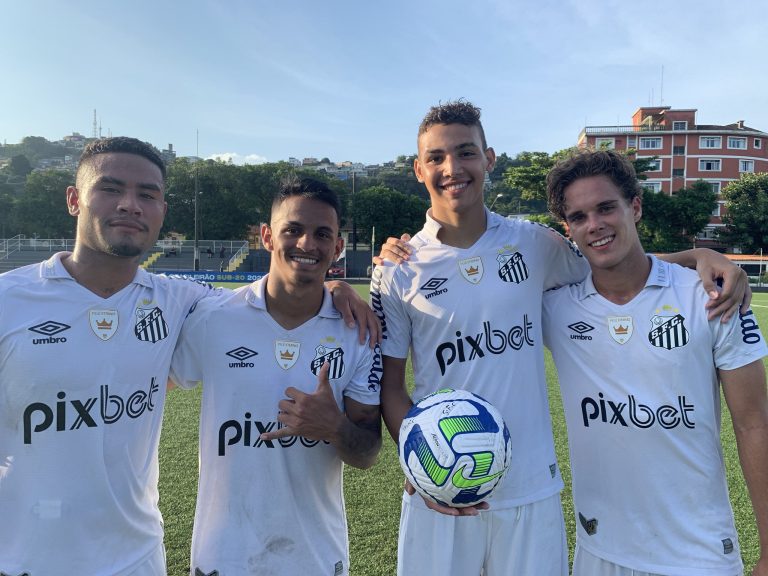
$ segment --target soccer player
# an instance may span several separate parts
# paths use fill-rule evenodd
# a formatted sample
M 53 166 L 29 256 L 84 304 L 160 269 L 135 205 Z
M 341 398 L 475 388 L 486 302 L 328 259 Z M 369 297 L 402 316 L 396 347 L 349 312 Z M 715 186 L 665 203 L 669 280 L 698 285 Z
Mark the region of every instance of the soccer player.
M 95 140 L 83 150 L 74 184 L 65 191 L 69 213 L 77 219 L 74 251 L 55 254 L 50 260 L 0 275 L 0 552 L 0 574 L 130 576 L 158 576 L 166 573 L 157 485 L 160 424 L 171 357 L 183 321 L 192 305 L 215 292 L 197 283 L 150 274 L 139 267 L 140 258 L 156 241 L 165 215 L 164 186 L 165 166 L 155 148 L 131 138 L 120 137 Z
M 622 155 L 609 150 L 581 152 L 557 164 L 548 177 L 549 208 L 567 224 L 571 236 L 590 264 L 591 273 L 584 281 L 546 293 L 544 299 L 544 334 L 558 370 L 568 429 L 577 531 L 577 545 L 573 572 L 575 576 L 685 575 L 732 576 L 742 573 L 743 568 L 728 494 L 720 439 L 721 389 L 731 414 L 742 468 L 755 511 L 762 553 L 753 575 L 768 575 L 768 405 L 763 358 L 768 351 L 752 310 L 732 318 L 727 324 L 708 319 L 704 310 L 707 295 L 696 273 L 645 254 L 635 228 L 642 215 L 642 192 L 631 163 Z
M 390 245 L 389 257 L 401 263 L 396 266 L 389 262 L 375 268 L 371 284 L 372 305 L 382 321 L 384 365 L 381 396 L 384 419 L 391 436 L 397 441 L 401 421 L 413 402 L 405 387 L 405 366 L 409 350 L 412 356 L 416 400 L 442 387 L 471 390 L 499 408 L 511 432 L 513 460 L 508 473 L 486 505 L 460 510 L 427 504 L 409 488 L 403 497 L 399 538 L 398 571 L 400 575 L 518 574 L 565 575 L 568 571 L 568 558 L 559 493 L 563 485 L 555 456 L 544 373 L 541 321 L 542 292 L 550 288 L 584 279 L 589 266 L 571 243 L 550 229 L 524 220 L 508 220 L 485 209 L 483 202 L 484 175 L 493 169 L 496 154 L 486 143 L 478 108 L 463 100 L 433 107 L 420 125 L 414 170 L 418 180 L 426 185 L 432 203 L 423 229 L 413 239 L 411 248 Z M 689 254 L 679 257 L 692 264 Z
M 192 574 L 348 575 L 349 568 L 347 530 L 342 490 L 342 463 L 365 469 L 373 464 L 381 445 L 381 420 L 379 404 L 381 357 L 379 348 L 358 343 L 357 332 L 345 325 L 323 286 L 325 274 L 342 249 L 343 241 L 339 236 L 339 203 L 335 194 L 322 182 L 304 177 L 284 183 L 273 201 L 270 223 L 261 226 L 261 239 L 272 256 L 268 275 L 222 299 L 200 302 L 185 323 L 173 362 L 172 380 L 184 388 L 203 383 L 200 429 L 200 476 L 192 546 Z

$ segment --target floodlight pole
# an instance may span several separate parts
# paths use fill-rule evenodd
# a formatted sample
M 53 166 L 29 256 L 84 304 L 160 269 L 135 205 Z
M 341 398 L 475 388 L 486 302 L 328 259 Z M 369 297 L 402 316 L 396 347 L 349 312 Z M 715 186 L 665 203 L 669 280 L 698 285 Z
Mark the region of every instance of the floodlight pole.
M 199 216 L 198 207 L 198 197 L 199 193 L 198 184 L 199 144 L 199 128 L 196 132 L 196 154 L 194 178 L 194 237 L 194 271 L 199 271 L 200 267 L 199 254 L 198 231 L 198 220 Z

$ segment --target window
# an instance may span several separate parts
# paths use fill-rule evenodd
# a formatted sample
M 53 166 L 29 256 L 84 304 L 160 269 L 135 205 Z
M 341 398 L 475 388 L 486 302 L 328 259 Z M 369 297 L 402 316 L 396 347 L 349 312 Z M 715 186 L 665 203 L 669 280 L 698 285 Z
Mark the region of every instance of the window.
M 677 155 L 681 156 L 685 155 L 685 146 L 674 146 L 673 149 L 673 155 Z
M 753 144 L 755 149 L 760 149 L 761 147 L 761 139 L 759 138 L 755 138 Z
M 716 217 L 720 217 L 721 213 L 722 203 L 718 202 L 711 214 L 711 216 Z
M 662 149 L 662 137 L 641 137 L 639 140 L 639 149 L 643 150 L 654 149 Z
M 721 159 L 699 159 L 699 171 L 721 171 Z
M 636 140 L 637 140 L 636 136 L 628 136 L 627 139 L 627 148 L 636 148 L 637 145 Z
M 648 192 L 657 193 L 661 192 L 661 182 L 651 182 L 645 181 L 647 182 L 641 182 L 641 186 Z
M 662 161 L 656 158 L 652 159 L 640 158 L 637 160 L 647 161 L 647 167 L 648 165 L 647 172 L 656 172 L 661 170 L 662 165 Z
M 700 148 L 717 149 L 721 148 L 721 136 L 701 136 L 699 144 Z
M 754 161 L 752 160 L 740 160 L 739 163 L 739 172 L 754 172 Z
M 672 176 L 675 177 L 680 178 L 684 177 L 685 173 L 685 172 L 684 168 L 674 168 L 672 172 Z
M 674 121 L 672 125 L 672 130 L 675 131 L 683 131 L 687 130 L 687 121 Z
M 711 191 L 718 195 L 719 195 L 721 190 L 721 182 L 717 181 L 708 181 L 706 182 L 710 185 Z
M 738 137 L 728 136 L 727 147 L 730 149 L 742 149 L 747 150 L 747 141 L 746 137 Z
M 599 150 L 611 149 L 615 149 L 615 138 L 596 138 L 595 144 L 595 148 Z

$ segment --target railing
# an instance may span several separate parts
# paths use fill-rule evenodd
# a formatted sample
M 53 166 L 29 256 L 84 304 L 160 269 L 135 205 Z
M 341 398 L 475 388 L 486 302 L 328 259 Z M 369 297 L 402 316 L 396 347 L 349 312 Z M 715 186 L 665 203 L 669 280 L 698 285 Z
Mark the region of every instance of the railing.
M 655 124 L 646 124 L 642 125 L 626 125 L 604 126 L 588 126 L 583 129 L 582 133 L 589 136 L 591 135 L 612 134 L 626 134 L 642 132 L 650 132 L 673 131 L 671 126 L 667 126 Z
M 0 239 L 0 259 L 7 259 L 12 255 L 19 252 L 27 252 L 31 251 L 38 252 L 42 252 L 63 251 L 72 250 L 74 246 L 74 239 L 66 239 L 62 238 L 56 239 L 27 238 L 23 235 L 18 235 L 8 239 Z

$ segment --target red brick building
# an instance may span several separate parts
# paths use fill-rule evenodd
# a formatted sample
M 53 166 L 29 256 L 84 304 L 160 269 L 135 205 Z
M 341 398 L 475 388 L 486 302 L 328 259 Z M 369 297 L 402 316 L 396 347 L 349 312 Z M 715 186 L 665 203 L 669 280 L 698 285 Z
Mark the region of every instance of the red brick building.
M 730 182 L 738 179 L 743 172 L 768 172 L 768 133 L 746 126 L 742 120 L 726 125 L 697 125 L 695 109 L 673 109 L 669 107 L 641 107 L 633 114 L 631 125 L 615 126 L 586 126 L 579 136 L 578 147 L 606 147 L 620 150 L 635 149 L 637 157 L 655 157 L 654 169 L 646 173 L 647 179 L 644 184 L 648 190 L 670 194 L 699 180 L 707 181 L 718 194 Z M 723 210 L 721 201 L 712 215 L 711 223 L 699 238 L 708 240 L 714 238 L 714 229 L 723 225 L 720 217 Z

